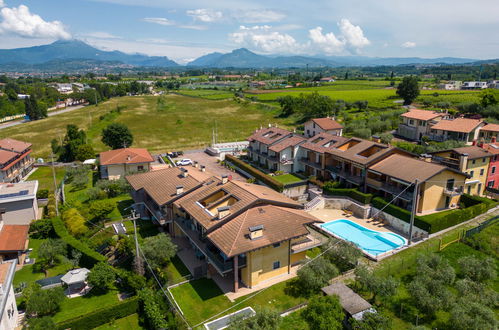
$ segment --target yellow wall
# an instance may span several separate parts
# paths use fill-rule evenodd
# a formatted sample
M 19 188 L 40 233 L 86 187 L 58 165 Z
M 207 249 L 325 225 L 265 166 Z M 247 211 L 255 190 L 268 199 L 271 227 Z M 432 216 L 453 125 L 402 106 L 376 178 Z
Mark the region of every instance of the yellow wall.
M 247 253 L 247 266 L 241 270 L 241 279 L 246 286 L 251 287 L 258 285 L 261 282 L 279 275 L 288 274 L 289 250 L 289 241 L 281 243 L 279 247 L 275 248 L 271 246 Z M 272 264 L 277 261 L 280 261 L 280 268 L 274 270 Z
M 138 166 L 143 166 L 143 171 L 149 171 L 149 163 L 140 163 L 136 164 L 127 165 L 123 164 L 109 165 L 107 167 L 108 175 L 108 179 L 111 180 L 116 180 L 125 175 L 129 173 L 134 173 L 139 172 Z
M 293 265 L 299 263 L 301 261 L 306 259 L 306 251 L 302 251 L 291 255 L 291 265 Z
M 450 171 L 444 171 L 439 174 L 431 178 L 426 182 L 421 185 L 420 190 L 421 197 L 418 203 L 418 213 L 426 213 L 445 209 L 446 196 L 443 192 L 446 187 L 447 180 L 454 179 L 454 187 L 460 187 L 464 186 L 465 177 L 454 172 Z M 458 204 L 460 196 L 452 196 L 449 205 Z
M 483 195 L 486 185 L 487 175 L 490 159 L 486 157 L 484 162 L 482 158 L 477 158 L 479 159 L 475 159 L 475 164 L 473 164 L 473 160 L 468 160 L 466 169 L 463 169 L 463 171 L 470 175 L 473 170 L 473 176 L 465 181 L 468 182 L 477 180 L 481 181 L 478 183 L 466 184 L 464 188 L 464 193 L 468 193 L 468 186 L 471 186 L 470 194 L 475 195 Z M 481 170 L 483 170 L 483 175 L 479 175 Z M 481 183 L 481 187 L 479 191 L 480 182 Z

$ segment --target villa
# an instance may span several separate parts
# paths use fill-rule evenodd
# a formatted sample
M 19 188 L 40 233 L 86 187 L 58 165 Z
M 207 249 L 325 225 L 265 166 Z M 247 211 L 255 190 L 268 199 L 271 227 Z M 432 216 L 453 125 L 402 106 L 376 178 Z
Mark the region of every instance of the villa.
M 410 140 L 419 141 L 424 136 L 429 135 L 430 127 L 446 117 L 447 117 L 447 114 L 438 112 L 418 109 L 410 109 L 408 112 L 404 113 L 400 116 L 402 118 L 403 122 L 398 126 L 397 133 L 400 136 Z
M 122 148 L 124 149 L 119 149 L 102 152 L 100 154 L 100 173 L 102 179 L 116 180 L 128 174 L 140 172 L 146 172 L 150 170 L 150 165 L 155 161 L 147 149 L 137 148 Z
M 304 123 L 305 137 L 312 137 L 321 133 L 326 133 L 337 136 L 342 136 L 343 126 L 336 121 L 332 118 L 327 117 L 325 118 L 315 118 L 308 121 Z
M 430 127 L 429 137 L 431 140 L 440 142 L 448 140 L 453 140 L 465 142 L 467 144 L 471 145 L 473 141 L 478 139 L 480 130 L 486 124 L 482 121 L 476 119 L 460 118 L 449 120 L 441 120 Z
M 498 136 L 499 138 L 499 124 L 486 124 L 485 126 L 481 128 L 479 136 L 481 140 L 482 139 L 488 142 L 495 138 L 496 141 Z

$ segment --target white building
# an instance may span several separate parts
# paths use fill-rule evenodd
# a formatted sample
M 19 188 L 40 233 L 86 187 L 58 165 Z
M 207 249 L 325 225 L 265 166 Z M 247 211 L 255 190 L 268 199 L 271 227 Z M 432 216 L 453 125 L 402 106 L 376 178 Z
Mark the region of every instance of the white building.
M 17 328 L 18 311 L 13 288 L 12 284 L 16 267 L 17 261 L 16 259 L 1 263 L 0 264 L 0 330 L 9 330 Z
M 461 89 L 465 90 L 474 89 L 482 89 L 487 88 L 487 82 L 473 81 L 469 81 L 471 82 L 464 82 L 462 86 L 461 85 Z
M 458 90 L 462 88 L 463 82 L 461 81 L 448 81 L 448 82 L 439 86 L 441 89 L 450 90 Z
M 27 182 L 11 183 L 6 183 L 0 184 L 0 209 L 4 209 L 5 212 L 2 217 L 6 225 L 29 225 L 33 220 L 38 219 L 38 206 L 36 197 L 38 186 L 38 181 L 25 181 Z
M 336 136 L 342 136 L 342 132 L 343 126 L 331 118 L 327 117 L 325 118 L 315 118 L 308 121 L 304 123 L 304 129 L 305 137 L 312 137 L 318 134 L 323 133 L 327 133 Z

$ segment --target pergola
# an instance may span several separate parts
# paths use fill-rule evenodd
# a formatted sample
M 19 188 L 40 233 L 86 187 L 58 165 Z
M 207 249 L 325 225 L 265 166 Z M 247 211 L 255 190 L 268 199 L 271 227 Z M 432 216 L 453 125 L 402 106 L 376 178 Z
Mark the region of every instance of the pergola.
M 61 279 L 62 282 L 67 285 L 70 293 L 74 290 L 78 290 L 77 291 L 81 290 L 81 288 L 86 286 L 85 282 L 89 272 L 90 272 L 88 269 L 84 268 L 78 268 L 80 269 L 75 269 L 71 270 L 64 275 Z

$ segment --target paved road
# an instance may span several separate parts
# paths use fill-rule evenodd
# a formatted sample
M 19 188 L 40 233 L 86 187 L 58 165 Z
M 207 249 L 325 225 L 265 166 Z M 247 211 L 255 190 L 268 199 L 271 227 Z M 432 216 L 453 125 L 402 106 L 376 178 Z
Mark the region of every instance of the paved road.
M 67 108 L 60 110 L 48 112 L 48 117 L 68 112 L 82 108 L 85 105 L 79 105 L 77 106 L 67 107 Z M 0 124 L 0 129 L 2 129 L 18 125 L 27 122 L 23 119 L 19 119 L 21 120 L 15 120 Z

